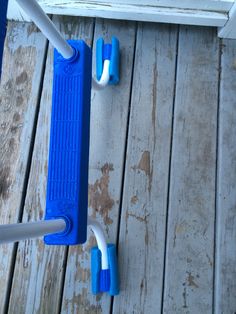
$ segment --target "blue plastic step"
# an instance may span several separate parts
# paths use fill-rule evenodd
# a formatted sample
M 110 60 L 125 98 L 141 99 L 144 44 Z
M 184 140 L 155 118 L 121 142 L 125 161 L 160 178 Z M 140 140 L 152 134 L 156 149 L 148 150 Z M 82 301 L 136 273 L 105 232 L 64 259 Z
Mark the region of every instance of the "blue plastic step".
M 46 207 L 46 220 L 51 219 L 64 218 L 68 226 L 64 232 L 45 236 L 45 243 L 50 244 L 65 245 L 80 244 L 86 242 L 87 230 L 88 170 L 89 152 L 90 107 L 91 85 L 91 49 L 82 41 L 74 41 L 70 40 L 69 43 L 74 49 L 75 53 L 73 57 L 69 59 L 65 59 L 59 54 L 57 50 L 54 50 L 54 67 L 52 108 L 49 155 Z

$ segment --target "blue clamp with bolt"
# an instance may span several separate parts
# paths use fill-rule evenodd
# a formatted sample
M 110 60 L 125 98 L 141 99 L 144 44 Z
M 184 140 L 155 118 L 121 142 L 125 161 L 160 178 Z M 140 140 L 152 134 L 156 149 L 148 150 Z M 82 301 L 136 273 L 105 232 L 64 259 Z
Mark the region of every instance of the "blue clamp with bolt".
M 110 44 L 104 44 L 104 42 L 103 38 L 99 38 L 97 41 L 96 50 L 96 74 L 98 82 L 101 79 L 103 71 L 104 66 L 104 62 L 105 60 L 109 60 L 110 61 L 109 68 L 109 80 L 108 84 L 114 85 L 119 83 L 119 42 L 117 38 L 116 37 L 112 37 L 112 43 Z

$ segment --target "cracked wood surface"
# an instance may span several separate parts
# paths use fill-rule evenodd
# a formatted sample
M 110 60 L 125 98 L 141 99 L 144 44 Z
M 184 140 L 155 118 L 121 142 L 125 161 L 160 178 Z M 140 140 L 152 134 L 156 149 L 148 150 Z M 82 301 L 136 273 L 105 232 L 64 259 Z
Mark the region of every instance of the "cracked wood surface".
M 21 208 L 24 195 L 25 178 L 27 175 L 27 164 L 30 151 L 30 147 L 34 124 L 34 119 L 36 113 L 45 51 L 46 47 L 46 41 L 43 36 L 32 24 L 28 24 L 9 22 L 6 39 L 4 53 L 4 58 L 0 92 L 0 161 L 0 224 L 12 223 L 16 223 L 20 217 Z M 12 244 L 0 245 L 0 311 L 2 314 L 8 294 L 8 287 L 7 283 L 10 282 L 11 270 L 12 263 L 14 263 L 13 257 L 14 247 Z
M 115 36 L 120 40 L 121 61 L 121 80 L 118 86 L 109 86 L 105 89 L 101 91 L 92 91 L 91 114 L 90 139 L 89 182 L 89 214 L 98 220 L 104 227 L 108 241 L 112 243 L 116 243 L 118 225 L 120 201 L 124 160 L 129 104 L 129 97 L 131 85 L 131 78 L 133 61 L 135 34 L 135 23 L 131 22 L 122 22 L 102 20 L 98 20 L 96 24 L 94 38 L 94 56 L 96 42 L 99 37 L 103 37 L 106 42 L 111 42 L 111 36 Z M 90 250 L 92 246 L 96 245 L 91 231 L 88 231 L 88 241 L 84 246 L 70 247 L 69 252 L 66 273 L 62 306 L 62 313 L 109 313 L 111 304 L 111 298 L 106 294 L 95 296 L 91 295 L 90 258 Z M 93 68 L 95 77 L 95 58 L 93 58 L 94 63 Z
M 119 242 L 119 260 L 121 272 L 121 295 L 114 299 L 114 313 L 160 313 L 164 255 L 165 228 L 168 182 L 168 174 L 171 140 L 171 129 L 174 88 L 177 35 L 177 27 L 142 23 L 138 26 L 132 95 L 129 132 L 125 174 L 124 191 Z
M 236 99 L 235 95 L 236 91 L 236 41 L 228 40 L 223 40 L 222 45 L 221 77 L 220 96 L 219 119 L 219 138 L 218 161 L 218 175 L 217 182 L 218 190 L 217 192 L 216 231 L 217 236 L 216 241 L 216 254 L 215 309 L 215 314 L 226 313 L 235 313 L 236 309 L 236 251 L 235 247 L 236 239 L 236 147 L 235 143 L 236 125 Z
M 18 247 L 9 308 L 9 313 L 58 313 L 60 306 L 60 301 L 63 278 L 65 258 L 65 246 L 45 246 L 42 239 L 33 239 L 26 241 L 21 241 Z M 52 87 L 53 59 L 53 50 L 50 45 L 48 52 L 46 67 L 36 134 L 34 148 L 28 187 L 24 209 L 23 222 L 40 220 L 44 218 L 46 191 L 49 140 L 50 126 Z M 58 18 L 58 17 L 53 20 L 65 38 L 82 38 L 86 41 L 88 45 L 91 45 L 93 28 L 93 19 L 81 19 L 68 17 Z
M 176 90 L 174 116 L 173 139 L 171 165 L 167 239 L 166 266 L 163 313 L 212 313 L 213 289 L 214 234 L 215 212 L 215 187 L 216 155 L 217 123 L 218 90 L 219 44 L 215 30 L 202 28 L 180 27 L 177 69 Z

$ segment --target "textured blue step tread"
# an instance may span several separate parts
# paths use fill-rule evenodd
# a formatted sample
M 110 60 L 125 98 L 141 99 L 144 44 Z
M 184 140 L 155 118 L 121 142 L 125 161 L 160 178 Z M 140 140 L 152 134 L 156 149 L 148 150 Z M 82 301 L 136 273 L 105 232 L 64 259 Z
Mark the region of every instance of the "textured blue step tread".
M 67 228 L 66 232 L 59 234 L 48 235 L 44 237 L 46 244 L 63 244 L 67 245 L 84 243 L 86 241 L 87 229 L 87 210 L 88 188 L 88 170 L 89 148 L 90 105 L 91 83 L 91 49 L 82 41 L 68 41 L 75 50 L 75 56 L 68 60 L 64 58 L 54 49 L 54 67 L 52 108 L 49 155 L 46 207 L 46 214 L 45 219 L 49 219 L 64 218 L 67 223 Z

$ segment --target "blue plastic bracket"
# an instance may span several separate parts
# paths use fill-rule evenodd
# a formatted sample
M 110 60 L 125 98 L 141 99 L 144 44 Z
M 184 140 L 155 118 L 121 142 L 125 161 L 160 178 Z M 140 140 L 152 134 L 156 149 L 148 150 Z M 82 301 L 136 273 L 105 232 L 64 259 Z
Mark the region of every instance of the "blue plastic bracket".
M 110 64 L 109 71 L 110 77 L 109 84 L 115 85 L 114 84 L 119 84 L 119 42 L 117 38 L 116 37 L 112 37 L 112 43 L 110 44 L 104 44 L 104 42 L 103 38 L 99 38 L 97 41 L 96 48 L 96 72 L 97 80 L 100 80 L 103 70 L 103 66 L 104 60 L 110 60 Z
M 91 264 L 92 284 L 92 293 L 97 294 L 101 292 L 108 292 L 112 296 L 119 295 L 119 282 L 118 265 L 116 252 L 116 248 L 114 244 L 108 244 L 107 248 L 108 258 L 108 262 L 109 270 L 101 270 L 101 252 L 97 247 L 93 247 L 91 251 Z
M 49 158 L 46 205 L 46 213 L 45 220 L 62 218 L 65 219 L 67 227 L 64 232 L 45 236 L 44 239 L 46 244 L 68 245 L 85 243 L 87 231 L 88 168 L 89 152 L 90 105 L 91 83 L 91 49 L 82 41 L 75 41 L 69 40 L 69 44 L 73 47 L 75 52 L 73 57 L 69 59 L 65 59 L 59 54 L 57 50 L 54 50 L 54 65 L 53 88 Z

